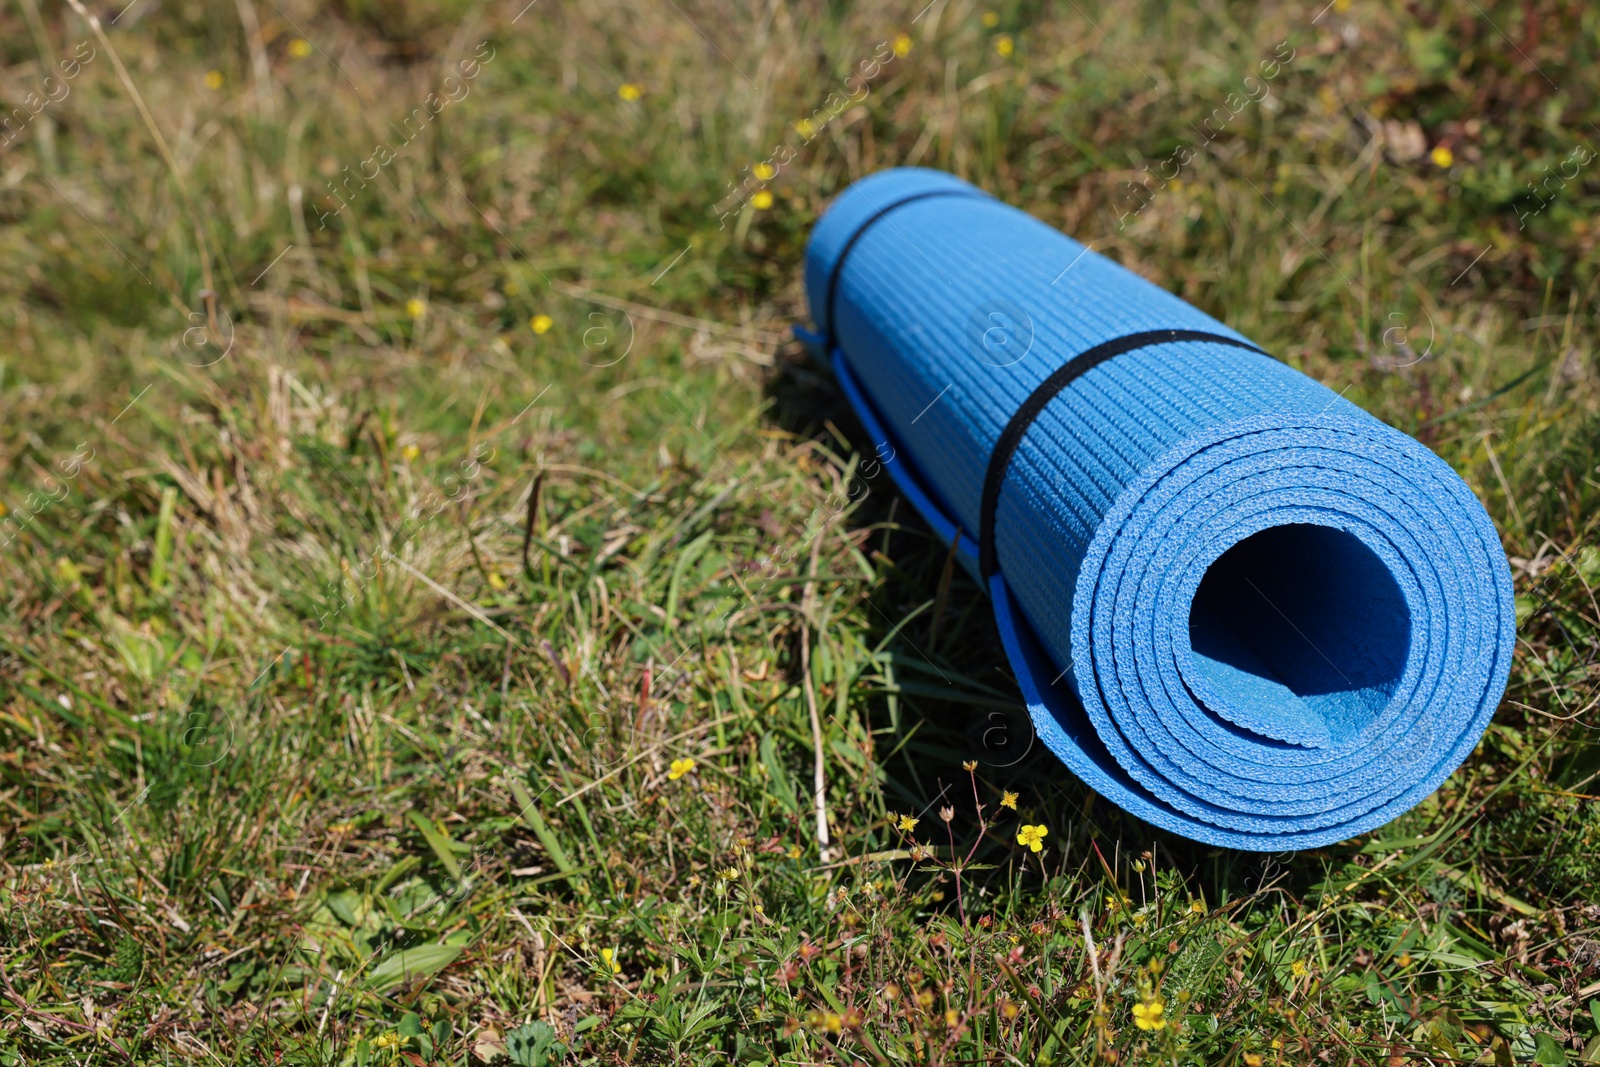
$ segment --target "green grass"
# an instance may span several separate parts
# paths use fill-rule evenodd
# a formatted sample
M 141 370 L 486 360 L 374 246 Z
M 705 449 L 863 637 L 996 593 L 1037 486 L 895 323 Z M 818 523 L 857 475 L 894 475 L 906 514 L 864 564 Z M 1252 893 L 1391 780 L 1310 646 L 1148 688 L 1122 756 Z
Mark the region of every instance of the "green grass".
M 99 38 L 68 5 L 0 6 L 0 99 L 30 115 L 0 157 L 0 947 L 0 1064 L 805 1063 L 1496 1063 L 1600 1062 L 1600 745 L 1595 741 L 1600 405 L 1595 355 L 1600 183 L 1593 161 L 1536 200 L 1528 188 L 1600 146 L 1600 11 L 1577 0 L 1410 5 L 934 4 L 664 4 L 141 0 Z M 888 484 L 832 381 L 784 337 L 806 315 L 799 271 L 806 233 L 831 196 L 860 174 L 903 162 L 950 168 L 1169 287 L 1441 453 L 1486 501 L 1514 564 L 1521 639 L 1507 697 L 1477 752 L 1432 798 L 1386 828 L 1335 847 L 1273 857 L 1208 849 L 1155 831 L 1096 799 L 1031 738 L 984 599 Z M 1132 191 L 1272 58 L 1294 55 L 1166 187 Z M 848 75 L 902 33 L 910 51 L 882 64 L 864 101 L 822 123 Z M 728 210 L 730 189 L 786 143 L 770 207 Z M 456 96 L 407 145 L 402 122 L 433 93 Z M 820 836 L 813 792 L 819 738 L 828 844 Z M 384 143 L 394 157 L 332 197 Z M 1016 844 L 1022 823 L 1048 828 L 1040 853 Z

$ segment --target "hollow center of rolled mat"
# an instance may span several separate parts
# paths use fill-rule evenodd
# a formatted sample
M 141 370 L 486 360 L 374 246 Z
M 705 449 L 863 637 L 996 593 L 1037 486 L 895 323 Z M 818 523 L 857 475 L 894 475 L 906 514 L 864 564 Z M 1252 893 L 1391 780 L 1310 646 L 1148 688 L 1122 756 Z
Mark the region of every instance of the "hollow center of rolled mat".
M 1307 524 L 1290 524 L 1264 529 L 1232 545 L 1207 569 L 1192 602 L 1189 619 L 1190 657 L 1180 657 L 1184 680 L 1197 701 L 1219 717 L 1262 738 L 1302 746 L 1323 747 L 1340 743 L 1366 726 L 1386 706 L 1403 673 L 1410 644 L 1411 618 L 1402 592 L 1384 562 L 1356 536 L 1336 528 Z

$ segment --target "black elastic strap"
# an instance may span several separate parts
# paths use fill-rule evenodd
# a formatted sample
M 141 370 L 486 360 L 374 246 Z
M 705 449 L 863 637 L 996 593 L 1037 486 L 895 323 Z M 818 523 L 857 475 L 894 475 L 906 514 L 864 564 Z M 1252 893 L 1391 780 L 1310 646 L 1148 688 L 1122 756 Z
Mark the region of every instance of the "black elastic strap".
M 1201 341 L 1224 344 L 1265 355 L 1269 354 L 1247 342 L 1203 331 L 1168 329 L 1129 334 L 1104 342 L 1075 356 L 1044 380 L 1028 397 L 1009 420 L 998 440 L 987 468 L 981 500 L 979 540 L 979 562 L 982 575 L 986 580 L 997 571 L 994 524 L 1000 492 L 1009 466 L 1027 430 L 1050 401 L 1081 375 L 1115 356 L 1152 345 L 1183 341 Z
M 832 268 L 826 292 L 826 318 L 825 329 L 827 337 L 824 353 L 831 352 L 838 344 L 835 322 L 835 302 L 843 267 L 851 251 L 863 235 L 879 221 L 892 212 L 908 204 L 935 197 L 950 196 L 973 199 L 992 200 L 991 196 L 975 189 L 970 190 L 955 188 L 928 191 L 907 196 L 880 209 L 859 226 L 842 248 Z

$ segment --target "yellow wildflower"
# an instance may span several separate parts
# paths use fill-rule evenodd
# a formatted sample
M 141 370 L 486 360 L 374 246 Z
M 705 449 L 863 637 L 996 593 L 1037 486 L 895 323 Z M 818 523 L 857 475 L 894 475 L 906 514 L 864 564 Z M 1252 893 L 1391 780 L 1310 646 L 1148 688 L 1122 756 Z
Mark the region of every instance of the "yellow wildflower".
M 1342 13 L 1349 10 L 1352 5 L 1352 0 L 1334 0 L 1333 6 L 1335 10 Z
M 306 58 L 312 53 L 313 47 L 309 41 L 303 38 L 297 38 L 290 43 L 288 50 L 291 56 L 295 58 Z
M 787 852 L 788 857 L 792 860 L 799 860 L 803 854 L 802 848 L 797 844 L 792 844 L 789 848 Z
M 1402 952 L 1396 962 L 1401 967 L 1407 967 L 1411 964 L 1412 960 L 1409 952 Z
M 765 162 L 754 164 L 753 171 L 754 175 L 761 181 L 767 181 L 773 178 L 776 174 L 776 168 Z
M 1304 977 L 1309 973 L 1309 969 L 1303 960 L 1295 960 L 1291 965 L 1291 973 L 1294 978 L 1300 978 Z
M 490 587 L 498 591 L 505 589 L 507 584 L 505 580 L 499 573 L 491 571 L 488 575 L 488 583 Z
M 1000 1006 L 1001 1014 L 1008 1020 L 1013 1020 L 1017 1018 L 1021 1011 L 1019 1005 L 1015 1002 L 1008 999 L 1003 1001 Z
M 1017 843 L 1025 846 L 1036 853 L 1042 850 L 1044 837 L 1048 834 L 1048 828 L 1042 825 L 1022 825 L 1016 836 Z
M 602 968 L 608 970 L 613 975 L 621 973 L 622 969 L 621 964 L 615 959 L 615 955 L 613 950 L 609 948 L 605 948 L 600 950 L 600 955 L 602 962 Z
M 1247 1067 L 1261 1067 L 1264 1061 L 1264 1057 L 1258 1053 L 1246 1053 L 1243 1058 Z
M 1010 35 L 1002 34 L 997 37 L 995 41 L 995 50 L 997 54 L 1003 58 L 1008 58 L 1014 53 L 1014 43 L 1013 39 Z
M 695 762 L 691 757 L 672 760 L 668 775 L 669 780 L 678 780 L 695 769 Z
M 406 444 L 401 450 L 401 455 L 404 460 L 408 462 L 413 461 L 420 455 L 420 448 L 414 444 Z
M 990 11 L 985 11 L 981 17 L 982 24 L 986 27 L 992 28 L 998 25 L 999 21 L 999 16 L 996 12 Z
M 977 767 L 977 761 L 973 760 L 964 761 L 962 765 L 964 770 L 970 773 L 975 771 Z
M 912 39 L 908 34 L 902 33 L 896 36 L 893 41 L 893 48 L 894 54 L 898 57 L 905 57 L 912 49 Z
M 412 298 L 407 301 L 406 306 L 406 311 L 409 316 L 414 319 L 421 319 L 426 313 L 426 304 L 422 299 L 416 298 Z
M 373 1047 L 380 1050 L 390 1048 L 397 1048 L 402 1042 L 400 1035 L 395 1031 L 389 1031 L 376 1038 L 373 1042 Z
M 751 205 L 759 210 L 765 210 L 771 208 L 774 201 L 773 195 L 769 190 L 761 189 L 754 193 L 750 200 Z
M 959 1021 L 959 1013 L 954 1009 L 948 1009 L 944 1015 L 945 1024 L 947 1028 L 954 1029 Z
M 739 870 L 735 867 L 730 866 L 718 872 L 719 879 L 726 881 L 738 880 L 740 874 Z
M 1135 1004 L 1132 1010 L 1135 1024 L 1140 1030 L 1158 1030 L 1165 1026 L 1164 1011 L 1165 1002 L 1158 994 L 1141 1003 Z
M 214 69 L 207 72 L 204 77 L 204 83 L 207 88 L 213 90 L 220 89 L 224 83 L 224 75 L 219 71 Z
M 1004 791 L 999 805 L 1016 811 L 1019 797 L 1017 793 L 1009 791 Z
M 808 119 L 802 118 L 793 124 L 794 128 L 804 137 L 811 138 L 818 128 Z
M 1193 914 L 1202 914 L 1205 912 L 1205 908 L 1203 904 L 1200 900 L 1195 900 L 1190 903 L 1189 911 Z
M 549 331 L 554 324 L 553 320 L 548 314 L 541 314 L 534 315 L 530 321 L 530 327 L 536 335 L 541 335 Z
M 1440 144 L 1434 148 L 1430 154 L 1431 161 L 1439 168 L 1448 168 L 1454 163 L 1454 155 L 1450 148 Z
M 640 99 L 643 91 L 641 86 L 636 83 L 628 82 L 622 84 L 617 91 L 618 97 L 624 101 L 633 102 Z
M 899 830 L 904 833 L 909 834 L 914 832 L 919 820 L 911 815 L 903 815 L 899 817 L 898 826 Z

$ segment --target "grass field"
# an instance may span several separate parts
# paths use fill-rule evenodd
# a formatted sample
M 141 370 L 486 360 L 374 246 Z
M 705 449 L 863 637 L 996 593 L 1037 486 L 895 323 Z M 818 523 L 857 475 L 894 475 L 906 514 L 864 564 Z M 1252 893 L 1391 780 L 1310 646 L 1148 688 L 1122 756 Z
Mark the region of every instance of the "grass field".
M 0 1064 L 1206 1063 L 1223 1065 L 1600 1062 L 1600 745 L 1595 736 L 1600 426 L 1595 350 L 1600 231 L 1600 9 L 1581 0 L 1449 0 L 1443 3 L 867 2 L 311 0 L 7 0 L 0 8 L 0 502 Z M 1477 752 L 1434 796 L 1389 827 L 1333 848 L 1273 856 L 1209 849 L 1155 831 L 1098 800 L 1035 744 L 983 597 L 880 474 L 834 383 L 787 336 L 807 316 L 799 276 L 806 234 L 833 195 L 858 176 L 898 163 L 949 168 L 1170 288 L 1442 454 L 1480 494 L 1501 532 L 1517 583 L 1520 642 L 1507 696 Z M 1048 829 L 1037 854 L 1015 840 L 1021 824 Z

